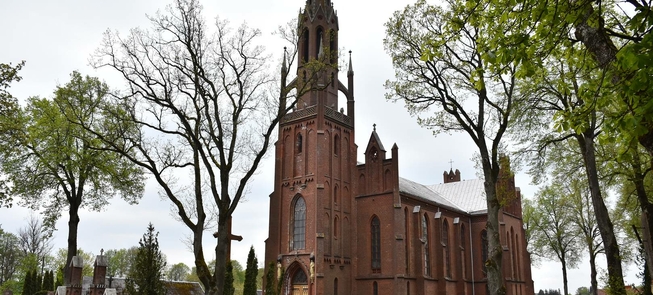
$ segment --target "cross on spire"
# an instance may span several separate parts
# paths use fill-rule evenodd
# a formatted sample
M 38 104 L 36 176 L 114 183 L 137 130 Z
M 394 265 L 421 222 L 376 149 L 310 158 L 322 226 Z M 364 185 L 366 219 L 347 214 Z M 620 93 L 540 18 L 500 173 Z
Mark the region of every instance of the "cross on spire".
M 373 126 L 373 131 L 376 131 L 376 123 L 374 123 Z
M 450 163 L 450 167 L 451 171 L 452 169 L 453 165 L 452 167 L 453 161 L 451 158 L 449 162 Z

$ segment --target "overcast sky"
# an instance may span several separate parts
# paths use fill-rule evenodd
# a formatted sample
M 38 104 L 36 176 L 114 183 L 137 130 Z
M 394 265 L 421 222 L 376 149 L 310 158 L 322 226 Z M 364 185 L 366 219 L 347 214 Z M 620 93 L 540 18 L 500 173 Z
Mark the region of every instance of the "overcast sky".
M 111 29 L 126 35 L 131 27 L 149 28 L 146 14 L 151 15 L 165 7 L 168 1 L 136 0 L 92 1 L 87 0 L 1 0 L 0 6 L 0 63 L 27 61 L 20 74 L 24 80 L 11 86 L 10 92 L 23 101 L 30 96 L 51 97 L 56 86 L 67 83 L 71 72 L 77 70 L 84 75 L 98 76 L 114 88 L 122 88 L 125 84 L 107 69 L 95 70 L 88 65 L 89 57 L 99 45 L 104 31 Z M 442 172 L 449 169 L 452 160 L 454 169 L 460 169 L 463 179 L 473 179 L 477 176 L 472 159 L 475 149 L 471 141 L 463 134 L 433 136 L 430 130 L 421 129 L 400 103 L 392 103 L 385 100 L 383 83 L 394 76 L 391 61 L 383 49 L 384 25 L 394 11 L 414 1 L 398 0 L 333 0 L 339 19 L 339 47 L 353 51 L 352 57 L 355 74 L 356 120 L 356 140 L 360 160 L 375 122 L 381 140 L 387 148 L 396 142 L 399 148 L 399 164 L 400 176 L 424 184 L 442 183 Z M 159 243 L 170 264 L 181 262 L 193 266 L 192 254 L 182 241 L 189 231 L 185 226 L 175 220 L 170 213 L 170 201 L 158 197 L 156 184 L 149 182 L 144 196 L 138 205 L 131 206 L 117 198 L 101 212 L 81 211 L 80 217 L 78 246 L 97 255 L 100 250 L 126 248 L 137 245 L 150 221 L 160 233 Z M 271 33 L 278 27 L 293 19 L 304 5 L 302 0 L 242 0 L 238 1 L 202 1 L 206 22 L 211 25 L 216 16 L 229 20 L 235 27 L 245 21 L 252 27 L 261 29 L 269 52 L 279 57 L 284 45 Z M 234 212 L 233 233 L 243 236 L 243 241 L 233 243 L 232 257 L 244 265 L 250 245 L 254 246 L 259 258 L 263 260 L 268 218 L 268 196 L 273 190 L 274 159 L 269 155 L 250 187 L 251 192 Z M 536 289 L 563 289 L 559 263 L 544 262 L 532 268 Z M 15 233 L 25 222 L 31 212 L 16 205 L 12 209 L 0 208 L 0 224 L 3 229 Z M 589 286 L 589 265 L 586 260 L 578 268 L 569 272 L 570 293 L 581 286 Z M 55 235 L 55 248 L 66 248 L 67 224 L 67 213 L 62 211 Z M 537 190 L 526 175 L 519 172 L 515 178 L 525 197 L 531 198 Z M 206 239 L 204 245 L 207 252 L 206 259 L 211 259 L 216 240 Z M 640 284 L 631 265 L 626 282 Z M 345 72 L 341 72 L 341 80 L 346 82 Z

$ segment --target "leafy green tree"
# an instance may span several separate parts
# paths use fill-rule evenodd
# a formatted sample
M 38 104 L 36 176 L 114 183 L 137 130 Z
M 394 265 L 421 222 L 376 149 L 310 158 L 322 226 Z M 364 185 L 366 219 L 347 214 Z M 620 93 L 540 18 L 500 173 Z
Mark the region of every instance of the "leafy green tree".
M 105 252 L 108 262 L 108 275 L 116 277 L 125 277 L 128 273 L 132 262 L 135 258 L 136 254 L 138 251 L 138 247 L 132 247 L 128 249 L 110 249 Z
M 268 266 L 266 270 L 265 281 L 265 285 L 264 290 L 266 295 L 276 295 L 276 280 L 277 282 L 276 275 L 276 270 L 274 262 L 271 262 Z
M 622 262 L 623 254 L 618 241 L 613 221 L 604 198 L 604 190 L 600 177 L 601 164 L 597 157 L 597 148 L 599 136 L 603 130 L 605 115 L 598 107 L 603 97 L 611 95 L 606 86 L 605 73 L 598 70 L 596 63 L 583 49 L 580 45 L 569 40 L 564 39 L 558 41 L 555 48 L 549 49 L 547 57 L 540 60 L 542 67 L 522 81 L 524 93 L 528 93 L 529 100 L 524 109 L 530 116 L 517 116 L 522 120 L 515 123 L 523 128 L 519 132 L 523 141 L 534 143 L 526 149 L 534 152 L 530 156 L 531 173 L 534 177 L 535 182 L 541 181 L 550 170 L 547 167 L 549 149 L 556 144 L 566 144 L 567 140 L 572 141 L 575 147 L 572 154 L 578 155 L 575 161 L 583 163 L 580 169 L 584 170 L 597 226 L 600 234 L 608 263 L 609 285 L 620 292 L 624 290 Z M 542 128 L 542 126 L 551 126 L 551 128 Z
M 43 284 L 41 290 L 48 291 L 55 291 L 55 284 L 54 277 L 54 273 L 52 270 L 48 270 L 45 274 L 43 280 Z
M 59 286 L 63 286 L 64 285 L 63 280 L 63 267 L 58 267 L 57 270 L 55 277 L 55 291 Z
M 191 270 L 186 264 L 182 263 L 178 263 L 173 265 L 172 265 L 168 271 L 167 278 L 168 276 L 168 280 L 176 281 L 180 281 L 185 280 L 188 275 L 190 274 L 190 270 Z
M 85 77 L 75 71 L 71 75 L 71 81 L 62 87 L 57 87 L 53 100 L 34 97 L 30 98 L 26 107 L 12 117 L 1 117 L 0 121 L 12 121 L 21 123 L 11 130 L 13 140 L 19 142 L 20 150 L 7 156 L 1 168 L 12 183 L 21 183 L 13 187 L 12 194 L 20 197 L 23 203 L 34 210 L 44 209 L 46 227 L 52 227 L 65 207 L 68 212 L 68 240 L 66 270 L 77 249 L 77 237 L 79 222 L 79 208 L 83 206 L 91 210 L 100 210 L 112 196 L 118 195 L 131 203 L 135 203 L 143 195 L 144 179 L 140 169 L 120 155 L 105 151 L 102 142 L 94 138 L 92 133 L 71 121 L 80 120 L 97 129 L 106 128 L 99 119 L 98 104 L 107 99 L 108 87 L 96 78 Z
M 256 282 L 256 286 L 257 290 L 263 290 L 263 277 L 265 273 L 265 268 L 258 268 L 257 273 Z
M 95 261 L 95 255 L 91 252 L 87 252 L 82 249 L 78 249 L 75 256 L 80 256 L 82 260 L 83 264 L 82 273 L 83 276 L 93 276 L 93 265 Z M 66 269 L 65 267 L 68 251 L 66 248 L 59 248 L 55 254 L 53 265 L 58 269 L 62 269 L 62 276 L 63 274 L 63 270 Z
M 27 272 L 26 272 L 24 277 L 23 284 L 22 294 L 29 295 L 33 294 L 32 291 L 32 277 L 31 270 Z
M 233 265 L 232 261 L 227 262 L 226 270 L 224 280 L 224 295 L 232 295 L 235 293 L 234 282 Z
M 589 295 L 596 295 L 598 288 L 598 274 L 596 261 L 599 254 L 603 254 L 604 252 L 600 234 L 596 220 L 596 217 L 593 211 L 591 196 L 586 185 L 583 184 L 583 180 L 573 177 L 569 177 L 570 182 L 567 188 L 571 194 L 571 198 L 572 213 L 575 217 L 573 221 L 580 234 L 580 238 L 584 247 L 589 257 L 590 271 L 590 289 L 588 289 Z
M 576 289 L 575 295 L 590 295 L 590 289 L 586 287 L 580 287 Z
M 21 78 L 18 73 L 24 65 L 24 60 L 16 65 L 0 63 L 0 118 L 5 117 L 14 117 L 19 112 L 20 108 L 15 98 L 7 90 L 12 82 L 19 82 Z M 13 152 L 16 146 L 16 142 L 12 139 L 11 130 L 16 128 L 16 121 L 4 120 L 0 120 L 0 164 L 3 162 L 5 157 Z M 12 204 L 12 195 L 8 193 L 9 187 L 4 178 L 0 178 L 0 206 L 5 206 L 10 207 Z
M 549 259 L 555 259 L 561 263 L 564 290 L 564 294 L 569 294 L 568 289 L 568 277 L 567 272 L 568 268 L 576 266 L 580 260 L 581 256 L 580 243 L 578 236 L 578 232 L 574 226 L 574 220 L 575 216 L 571 208 L 571 198 L 565 188 L 567 184 L 558 182 L 554 182 L 539 190 L 536 195 L 534 212 L 538 212 L 533 221 L 534 231 L 533 229 L 531 238 L 534 254 Z
M 596 88 L 605 90 L 610 94 L 596 97 L 590 100 L 585 99 L 585 106 L 596 108 L 604 117 L 601 133 L 612 141 L 619 141 L 627 146 L 637 142 L 646 149 L 649 155 L 653 157 L 653 102 L 650 98 L 653 91 L 650 81 L 651 69 L 648 65 L 651 61 L 653 36 L 652 31 L 653 25 L 650 21 L 651 3 L 644 1 L 607 2 L 597 1 L 570 1 L 566 0 L 546 1 L 520 1 L 520 2 L 497 0 L 505 9 L 505 19 L 516 20 L 526 37 L 523 49 L 505 46 L 495 46 L 501 51 L 508 51 L 512 49 L 526 53 L 534 59 L 546 58 L 561 47 L 567 47 L 570 41 L 576 43 L 578 51 L 594 61 L 589 66 L 594 69 L 594 76 L 606 83 Z M 597 210 L 597 219 L 607 255 L 610 292 L 614 294 L 625 294 L 621 265 L 615 239 L 609 233 L 607 221 L 602 218 L 605 210 Z M 647 201 L 639 203 L 642 214 L 647 219 L 643 226 L 646 236 L 653 236 L 653 217 L 650 213 L 653 208 Z M 646 251 L 649 262 L 653 261 L 653 239 L 648 239 Z M 588 94 L 599 91 L 593 91 L 574 83 L 574 88 L 582 90 Z M 546 70 L 550 66 L 542 62 L 542 69 Z M 566 56 L 556 56 L 557 59 L 566 60 Z M 566 107 L 574 108 L 579 105 L 570 104 Z M 653 166 L 653 162 L 648 162 L 648 167 Z M 593 204 L 597 201 L 593 195 Z M 577 116 L 566 116 L 572 118 Z
M 508 31 L 509 26 L 500 26 L 501 22 L 482 21 L 496 18 L 500 7 L 494 7 L 492 1 L 477 1 L 472 5 L 468 2 L 452 0 L 445 1 L 441 6 L 430 5 L 424 0 L 420 0 L 401 11 L 397 11 L 386 24 L 386 37 L 384 41 L 386 52 L 391 56 L 395 72 L 395 80 L 386 82 L 387 98 L 394 101 L 403 101 L 410 114 L 417 116 L 419 124 L 436 132 L 464 132 L 472 139 L 480 155 L 480 164 L 485 182 L 488 216 L 487 228 L 488 240 L 488 258 L 485 263 L 490 294 L 495 295 L 505 294 L 502 271 L 502 247 L 500 242 L 499 211 L 510 199 L 501 199 L 496 191 L 501 166 L 500 155 L 503 141 L 517 108 L 525 98 L 520 92 L 516 80 L 530 72 L 533 68 L 521 67 L 517 61 L 527 57 L 507 54 L 494 55 L 493 46 L 489 41 L 498 32 Z
M 158 238 L 158 232 L 155 233 L 154 227 L 151 222 L 148 226 L 147 231 L 139 242 L 139 247 L 134 261 L 132 265 L 127 278 L 126 289 L 129 294 L 140 295 L 161 295 L 166 293 L 165 286 L 163 282 L 166 263 L 164 257 L 159 249 Z
M 13 279 L 15 274 L 17 270 L 20 259 L 20 252 L 18 238 L 14 234 L 6 232 L 0 228 L 0 287 L 6 282 Z
M 254 251 L 254 249 L 252 245 L 248 254 L 247 265 L 245 275 L 243 295 L 256 295 L 257 287 L 258 265 L 258 261 Z
M 641 242 L 638 248 L 639 252 L 635 260 L 636 264 L 640 267 L 640 272 L 636 275 L 642 279 L 642 295 L 652 295 L 653 293 L 651 287 L 652 287 L 651 278 L 649 270 L 649 266 L 646 260 L 642 243 Z
M 247 187 L 274 139 L 276 127 L 283 116 L 292 110 L 298 98 L 312 89 L 320 71 L 335 66 L 328 62 L 330 55 L 325 55 L 317 60 L 313 59 L 302 66 L 310 70 L 305 83 L 293 83 L 289 74 L 297 53 L 297 29 L 281 36 L 291 38 L 290 59 L 283 59 L 281 86 L 274 79 L 263 47 L 256 45 L 261 32 L 244 25 L 232 30 L 226 21 L 217 20 L 212 32 L 203 18 L 199 0 L 177 0 L 164 11 L 150 18 L 152 30 L 133 29 L 127 37 L 121 37 L 109 31 L 91 63 L 97 67 L 108 67 L 118 72 L 129 83 L 125 93 L 108 105 L 106 119 L 113 123 L 112 132 L 98 134 L 106 144 L 152 174 L 163 193 L 173 204 L 180 220 L 192 231 L 192 247 L 197 275 L 208 294 L 223 295 L 223 280 L 227 263 L 228 221 L 241 200 L 248 191 Z M 215 273 L 211 272 L 204 256 L 203 239 L 206 229 L 216 228 Z M 217 227 L 210 224 L 211 216 L 216 216 Z M 170 175 L 188 175 L 180 181 Z M 121 130 L 134 126 L 138 127 L 136 131 Z

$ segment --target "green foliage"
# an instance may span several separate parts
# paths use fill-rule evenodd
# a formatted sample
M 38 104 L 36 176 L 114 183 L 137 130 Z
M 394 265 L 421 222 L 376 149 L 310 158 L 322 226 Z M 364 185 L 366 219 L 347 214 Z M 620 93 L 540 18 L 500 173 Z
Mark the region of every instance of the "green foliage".
M 276 286 L 276 294 L 283 294 L 281 293 L 284 286 L 284 282 L 283 278 L 285 277 L 285 269 L 281 267 L 281 271 L 279 275 L 278 276 Z
M 57 268 L 55 284 L 55 291 L 59 286 L 63 286 L 64 282 L 63 281 L 63 268 L 61 267 L 59 268 Z
M 93 264 L 95 260 L 95 255 L 91 252 L 87 252 L 82 249 L 78 249 L 76 252 L 82 259 L 83 264 L 82 273 L 83 276 L 93 276 Z M 66 248 L 61 248 L 56 251 L 53 264 L 58 269 L 64 269 L 67 259 L 67 252 L 68 252 Z
M 580 287 L 576 289 L 575 295 L 590 295 L 590 291 L 589 288 L 585 287 Z
M 51 270 L 50 270 L 45 273 L 41 290 L 48 291 L 55 291 L 55 285 L 54 276 L 54 272 Z
M 9 118 L 14 117 L 20 108 L 16 100 L 7 90 L 12 82 L 17 82 L 22 79 L 18 75 L 18 71 L 24 66 L 25 62 L 23 61 L 15 66 L 8 64 L 0 63 L 0 118 Z M 5 157 L 13 153 L 17 143 L 12 139 L 11 130 L 15 129 L 16 122 L 9 120 L 0 120 L 0 163 L 3 163 Z M 9 186 L 3 177 L 0 181 L 0 207 L 5 206 L 10 207 L 13 201 L 12 196 L 9 192 Z M 0 280 L 0 285 L 2 285 L 2 280 Z
M 32 277 L 31 270 L 27 272 L 26 272 L 24 276 L 22 292 L 22 294 L 27 295 L 31 295 L 33 290 L 32 289 Z
M 110 249 L 106 251 L 104 255 L 107 257 L 108 263 L 108 275 L 116 277 L 125 277 L 128 273 L 132 263 L 133 262 L 138 251 L 138 247 L 132 247 L 128 249 Z
M 649 271 L 649 266 L 646 260 L 644 248 L 642 243 L 639 243 L 638 254 L 635 261 L 640 270 L 637 275 L 642 281 L 642 295 L 653 295 L 652 288 L 651 290 L 652 285 L 651 280 L 651 275 Z
M 540 189 L 536 195 L 534 212 L 538 213 L 530 217 L 535 230 L 531 232 L 531 244 L 535 254 L 551 260 L 556 260 L 562 264 L 563 273 L 565 277 L 567 268 L 573 268 L 579 263 L 582 256 L 579 237 L 579 232 L 574 225 L 574 219 L 576 216 L 572 208 L 572 194 L 575 192 L 568 191 L 568 184 L 564 182 L 558 181 L 547 185 Z M 568 294 L 568 287 L 566 277 L 563 278 L 565 294 Z
M 276 287 L 276 270 L 275 265 L 272 261 L 268 266 L 266 270 L 265 281 L 265 285 L 264 290 L 266 295 L 276 295 L 277 288 Z
M 186 264 L 182 263 L 178 263 L 173 265 L 172 265 L 168 271 L 168 272 L 167 276 L 168 280 L 177 281 L 182 281 L 186 279 L 190 273 L 190 269 Z
M 248 254 L 247 265 L 245 276 L 243 295 L 256 295 L 257 287 L 257 282 L 256 282 L 258 274 L 258 261 L 254 251 L 254 249 L 252 245 Z
M 18 268 L 20 257 L 19 240 L 14 234 L 4 231 L 0 227 L 0 286 L 6 282 L 12 280 Z
M 515 115 L 526 115 L 515 110 L 528 103 L 528 97 L 521 90 L 517 80 L 535 71 L 534 65 L 529 63 L 530 53 L 526 50 L 530 41 L 528 32 L 514 31 L 513 19 L 502 15 L 511 9 L 496 4 L 502 1 L 470 1 L 448 0 L 438 5 L 431 4 L 424 0 L 420 0 L 395 13 L 386 24 L 385 50 L 391 56 L 396 78 L 385 83 L 387 100 L 404 102 L 410 114 L 417 117 L 418 123 L 436 134 L 442 132 L 465 132 L 476 146 L 480 156 L 482 171 L 486 184 L 485 191 L 488 207 L 488 220 L 487 224 L 489 251 L 487 273 L 489 294 L 497 295 L 506 293 L 502 271 L 503 252 L 499 238 L 500 228 L 498 218 L 501 202 L 497 195 L 496 187 L 500 169 L 499 154 L 503 152 L 506 134 Z M 508 33 L 504 43 L 511 42 L 503 51 L 497 50 L 499 42 L 494 37 Z
M 28 105 L 14 116 L 2 119 L 21 123 L 13 131 L 13 139 L 19 142 L 22 151 L 7 158 L 2 168 L 12 182 L 22 184 L 13 188 L 13 194 L 20 197 L 32 209 L 46 208 L 45 224 L 51 227 L 58 217 L 60 210 L 67 206 L 78 207 L 82 205 L 91 210 L 98 210 L 107 204 L 110 196 L 119 195 L 133 204 L 142 194 L 144 179 L 139 169 L 115 154 L 102 151 L 102 146 L 89 131 L 68 121 L 77 119 L 94 124 L 94 128 L 101 129 L 99 114 L 99 103 L 106 99 L 109 91 L 107 85 L 101 82 L 97 78 L 83 77 L 77 72 L 72 72 L 71 81 L 62 87 L 58 87 L 53 100 L 33 97 L 28 100 Z
M 159 248 L 158 239 L 158 232 L 155 233 L 154 227 L 151 222 L 148 226 L 147 231 L 139 242 L 138 252 L 128 274 L 126 288 L 129 294 L 140 295 L 161 295 L 166 293 L 165 286 L 162 281 L 164 278 L 164 272 L 166 264 L 165 260 Z
M 0 285 L 0 292 L 10 291 L 14 294 L 21 294 L 22 286 L 21 282 L 17 280 L 9 280 Z
M 140 169 L 122 156 L 104 150 L 104 145 L 95 137 L 94 132 L 108 128 L 102 122 L 99 106 L 107 99 L 109 91 L 108 86 L 96 78 L 84 77 L 77 72 L 72 72 L 70 82 L 56 89 L 53 100 L 35 97 L 29 99 L 26 107 L 18 110 L 10 116 L 0 117 L 0 125 L 12 127 L 9 131 L 10 140 L 16 143 L 18 148 L 6 156 L 0 167 L 11 183 L 18 184 L 13 186 L 11 193 L 20 198 L 23 205 L 44 213 L 44 225 L 52 229 L 62 210 L 67 209 L 70 215 L 68 234 L 68 255 L 66 261 L 70 261 L 77 246 L 77 228 L 79 220 L 78 211 L 80 207 L 97 211 L 104 207 L 112 196 L 119 196 L 131 203 L 135 203 L 142 195 L 144 184 L 144 178 Z M 76 120 L 84 122 L 89 125 L 88 130 L 72 122 Z
M 235 292 L 234 283 L 233 265 L 232 261 L 229 261 L 225 269 L 225 274 L 223 288 L 224 295 L 234 295 Z

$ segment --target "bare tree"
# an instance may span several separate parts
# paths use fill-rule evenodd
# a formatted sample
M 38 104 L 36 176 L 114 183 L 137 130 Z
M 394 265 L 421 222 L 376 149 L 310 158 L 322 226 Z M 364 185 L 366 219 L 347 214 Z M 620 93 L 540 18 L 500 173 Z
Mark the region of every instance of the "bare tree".
M 46 260 L 52 251 L 53 247 L 51 234 L 48 229 L 44 227 L 40 219 L 36 216 L 30 215 L 25 226 L 19 229 L 18 232 L 19 246 L 23 255 L 34 255 L 41 268 L 41 275 L 43 275 Z
M 288 82 L 291 64 L 297 51 L 296 47 L 291 47 L 289 60 L 284 56 L 280 86 L 275 73 L 268 71 L 270 58 L 257 43 L 261 32 L 243 25 L 233 30 L 226 21 L 217 19 L 211 34 L 202 16 L 202 6 L 195 0 L 177 0 L 163 12 L 150 17 L 152 29 L 132 29 L 127 37 L 122 37 L 117 33 L 107 31 L 102 45 L 94 56 L 93 66 L 110 68 L 118 72 L 129 85 L 125 92 L 107 105 L 105 119 L 116 133 L 95 133 L 99 138 L 110 145 L 109 149 L 119 153 L 149 172 L 160 187 L 161 193 L 171 201 L 179 218 L 192 232 L 192 246 L 198 278 L 204 286 L 207 294 L 222 294 L 228 248 L 231 239 L 228 221 L 240 201 L 247 192 L 247 187 L 273 140 L 273 132 L 283 115 L 292 110 L 298 96 L 310 89 L 317 74 L 308 75 L 306 83 Z M 202 239 L 206 230 L 216 230 L 206 225 L 211 206 L 216 206 L 218 211 L 215 253 L 215 273 L 211 271 L 205 260 Z M 320 68 L 328 65 L 314 60 L 306 66 L 315 68 L 309 73 L 318 73 Z M 296 38 L 296 33 L 281 36 Z

